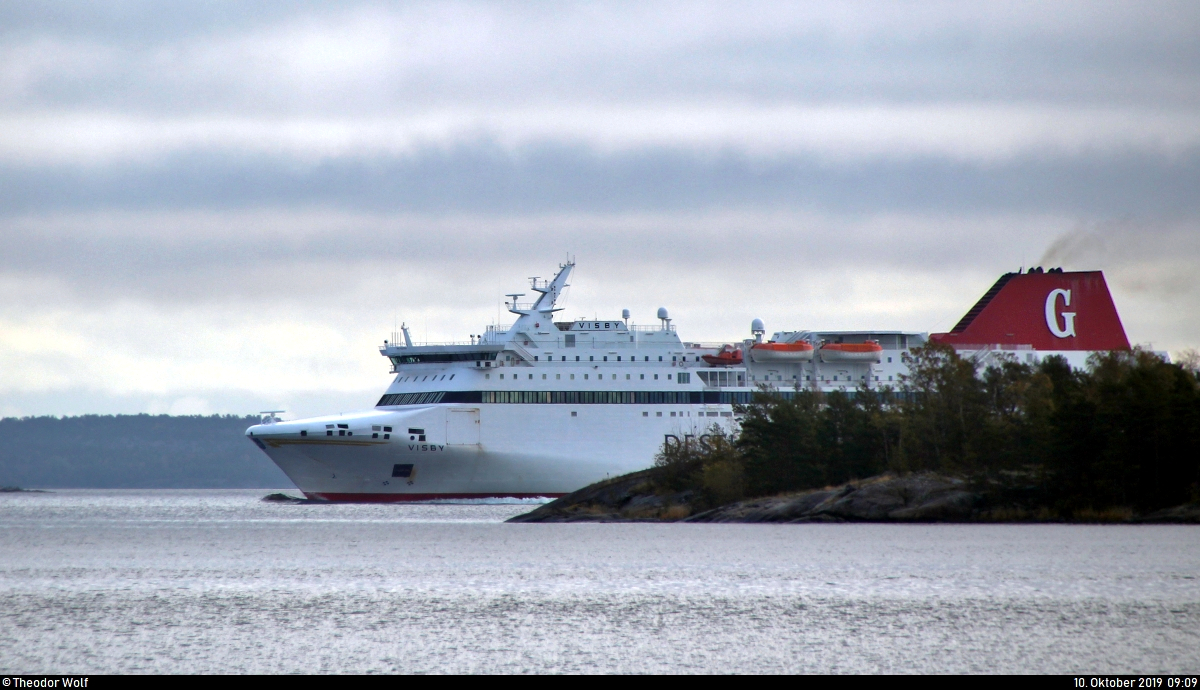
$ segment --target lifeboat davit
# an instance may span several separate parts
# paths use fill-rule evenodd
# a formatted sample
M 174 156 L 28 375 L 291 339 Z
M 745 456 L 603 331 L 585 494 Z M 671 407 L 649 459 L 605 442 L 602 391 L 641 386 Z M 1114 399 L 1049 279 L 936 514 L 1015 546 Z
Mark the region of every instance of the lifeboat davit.
M 790 343 L 778 343 L 773 341 L 765 343 L 757 343 L 751 347 L 750 355 L 753 362 L 785 362 L 808 361 L 813 358 L 814 348 L 809 342 L 801 341 Z
M 876 341 L 868 341 L 864 343 L 828 343 L 821 346 L 820 350 L 822 362 L 870 362 L 877 363 L 882 361 L 882 347 Z
M 730 345 L 725 345 L 718 353 L 711 355 L 704 355 L 700 358 L 712 366 L 723 366 L 740 365 L 744 363 L 742 351 L 734 348 Z

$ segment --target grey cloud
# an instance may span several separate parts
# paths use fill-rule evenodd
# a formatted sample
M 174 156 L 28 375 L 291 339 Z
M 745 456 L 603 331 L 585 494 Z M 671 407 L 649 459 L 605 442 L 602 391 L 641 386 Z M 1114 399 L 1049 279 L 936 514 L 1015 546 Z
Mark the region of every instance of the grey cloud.
M 1056 6 L 991 5 L 970 11 L 959 4 L 913 8 L 888 3 L 847 7 L 842 3 L 726 5 L 668 4 L 563 5 L 553 8 L 469 3 L 305 5 L 204 3 L 56 3 L 26 8 L 21 2 L 0 18 L 11 59 L 29 64 L 10 88 L 9 108 L 115 108 L 135 112 L 392 112 L 457 103 L 515 103 L 565 101 L 749 99 L 757 102 L 914 100 L 1025 101 L 1081 103 L 1195 104 L 1200 94 L 1200 50 L 1194 37 L 1200 25 L 1200 10 L 1192 3 Z
M 96 209 L 327 207 L 372 211 L 432 213 L 508 213 L 666 211 L 754 207 L 764 209 L 808 209 L 835 212 L 1067 213 L 1089 218 L 1127 215 L 1168 216 L 1200 213 L 1200 149 L 1172 157 L 1133 152 L 1087 153 L 1074 156 L 1041 157 L 1030 155 L 995 163 L 954 162 L 931 157 L 834 162 L 798 155 L 756 161 L 734 151 L 707 156 L 686 151 L 645 148 L 605 155 L 580 147 L 545 145 L 513 153 L 483 141 L 477 145 L 424 149 L 410 156 L 333 158 L 306 164 L 289 157 L 219 153 L 178 153 L 158 161 L 89 166 L 0 167 L 0 206 L 10 214 Z
M 787 275 L 814 270 L 872 271 L 896 275 L 980 270 L 985 273 L 1016 269 L 1021 256 L 1032 257 L 1071 223 L 1053 216 L 956 216 L 817 214 L 801 212 L 721 211 L 678 213 L 471 215 L 358 214 L 315 210 L 291 211 L 97 213 L 11 217 L 0 223 L 7 242 L 0 269 L 10 301 L 27 305 L 106 304 L 129 300 L 174 305 L 202 303 L 248 306 L 260 301 L 327 306 L 370 294 L 396 294 L 396 285 L 415 285 L 445 306 L 479 307 L 478 284 L 493 296 L 522 276 L 511 267 L 521 265 L 545 272 L 570 251 L 580 258 L 582 269 L 603 275 L 607 281 L 640 281 L 704 271 L 721 280 L 757 273 Z

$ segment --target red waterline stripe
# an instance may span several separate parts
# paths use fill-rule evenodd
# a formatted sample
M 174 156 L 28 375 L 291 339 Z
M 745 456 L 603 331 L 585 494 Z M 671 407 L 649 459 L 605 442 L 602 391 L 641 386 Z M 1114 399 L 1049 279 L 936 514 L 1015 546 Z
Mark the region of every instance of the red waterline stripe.
M 489 493 L 446 493 L 440 494 L 434 493 L 428 494 L 406 493 L 315 493 L 305 492 L 306 496 L 311 499 L 333 502 L 375 503 L 410 502 L 438 500 L 487 499 L 504 499 L 557 498 L 567 494 L 561 493 L 509 493 L 505 494 Z

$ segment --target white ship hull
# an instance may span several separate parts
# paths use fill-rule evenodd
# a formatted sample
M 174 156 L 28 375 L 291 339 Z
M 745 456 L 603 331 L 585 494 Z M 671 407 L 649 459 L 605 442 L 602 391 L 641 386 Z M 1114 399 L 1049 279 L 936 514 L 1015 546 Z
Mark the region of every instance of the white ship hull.
M 707 405 L 714 418 L 705 417 L 705 406 L 672 405 L 670 410 L 648 410 L 636 405 L 441 405 L 276 423 L 252 427 L 250 432 L 267 454 L 309 498 L 334 501 L 385 502 L 461 499 L 556 497 L 599 480 L 647 468 L 668 435 L 681 439 L 702 434 L 709 424 L 732 421 Z M 422 442 L 416 434 L 392 433 L 386 441 L 370 428 L 388 426 L 400 432 L 417 427 L 427 432 Z M 324 425 L 346 423 L 352 436 L 324 436 Z M 477 440 L 469 431 L 462 433 L 464 426 L 454 416 L 471 417 L 477 415 Z

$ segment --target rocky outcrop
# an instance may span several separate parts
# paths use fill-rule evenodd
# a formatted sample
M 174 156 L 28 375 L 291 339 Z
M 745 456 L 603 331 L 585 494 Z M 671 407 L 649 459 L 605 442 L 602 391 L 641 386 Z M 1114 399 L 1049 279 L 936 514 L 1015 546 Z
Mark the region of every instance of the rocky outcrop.
M 1181 524 L 1200 524 L 1200 503 L 1191 503 L 1154 512 L 1144 516 L 1133 518 L 1131 522 L 1140 523 Z
M 962 480 L 930 474 L 886 475 L 833 488 L 741 501 L 692 515 L 693 492 L 655 494 L 650 470 L 594 484 L 511 520 L 517 522 L 645 521 L 720 522 L 761 523 L 874 521 L 966 521 L 972 518 L 981 496 L 970 491 Z
M 968 489 L 962 480 L 930 474 L 915 474 L 901 476 L 885 475 L 860 482 L 853 482 L 834 489 L 817 490 L 740 502 L 724 506 L 686 518 L 687 522 L 841 522 L 852 521 L 875 522 L 907 521 L 922 522 L 949 521 L 966 521 L 972 518 L 981 497 Z
M 511 518 L 508 522 L 553 522 L 672 521 L 691 514 L 690 505 L 694 497 L 692 491 L 660 494 L 655 491 L 651 469 L 595 483 L 542 506 L 531 512 Z

